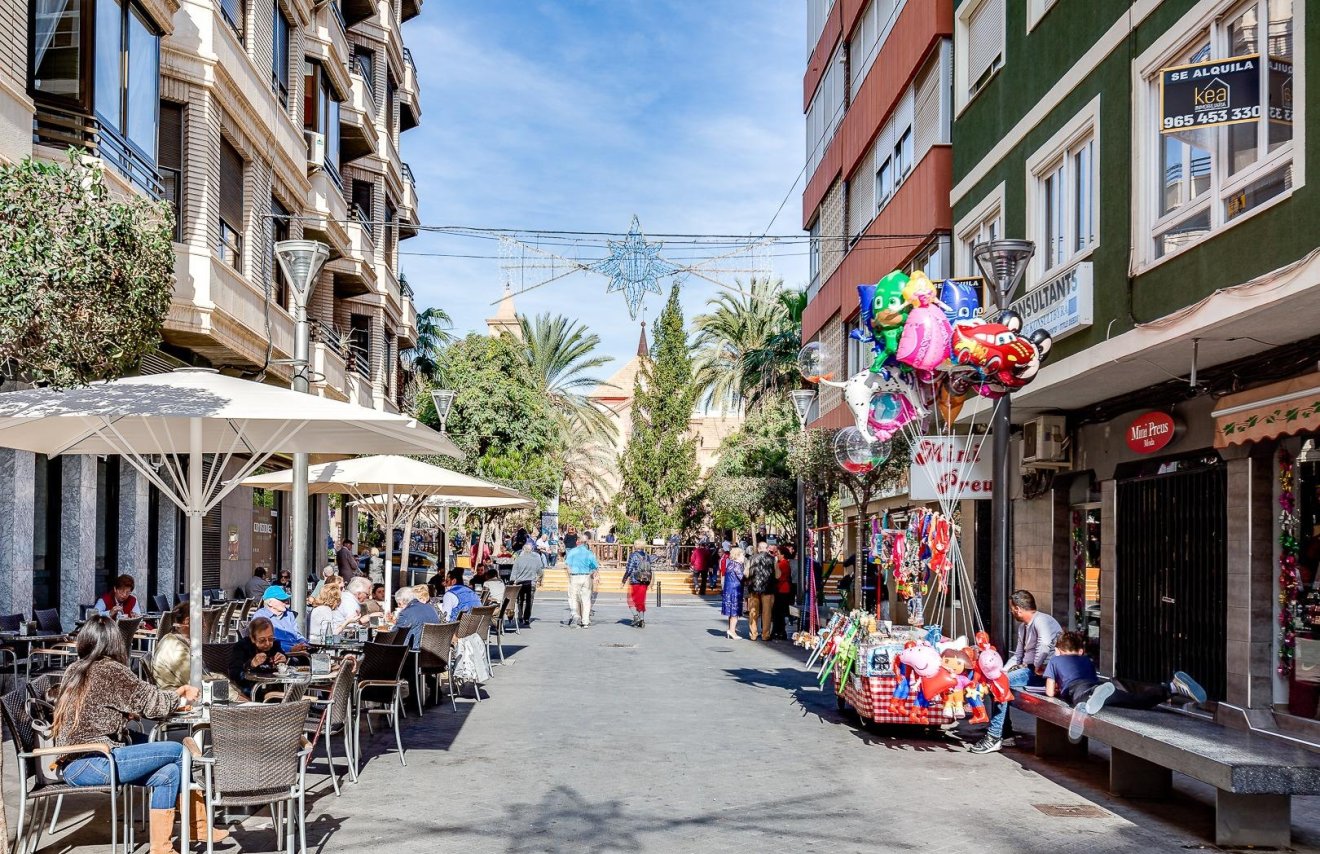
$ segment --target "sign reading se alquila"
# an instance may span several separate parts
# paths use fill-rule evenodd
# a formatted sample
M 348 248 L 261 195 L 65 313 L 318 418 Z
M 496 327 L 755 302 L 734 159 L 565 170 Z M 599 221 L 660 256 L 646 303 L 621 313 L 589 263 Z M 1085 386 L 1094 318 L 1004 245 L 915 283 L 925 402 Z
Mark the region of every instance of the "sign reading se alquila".
M 1259 120 L 1261 111 L 1260 56 L 1254 54 L 1166 68 L 1161 71 L 1161 133 L 1174 133 L 1192 128 L 1203 128 L 1228 125 Z

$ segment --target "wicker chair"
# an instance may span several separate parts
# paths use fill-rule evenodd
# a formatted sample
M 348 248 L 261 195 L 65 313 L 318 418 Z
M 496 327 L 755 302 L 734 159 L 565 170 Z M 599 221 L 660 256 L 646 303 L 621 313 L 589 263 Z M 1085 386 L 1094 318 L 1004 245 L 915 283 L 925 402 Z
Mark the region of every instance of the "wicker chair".
M 18 632 L 25 619 L 23 614 L 0 615 L 0 632 Z
M 394 645 L 396 637 L 406 636 L 408 630 L 400 628 L 377 632 L 373 639 L 375 643 L 386 645 Z
M 204 642 L 218 643 L 223 641 L 216 638 L 217 629 L 221 622 L 221 614 L 229 606 L 221 605 L 204 608 L 202 614 L 202 637 Z
M 207 672 L 228 677 L 236 643 L 203 643 L 202 648 L 203 669 Z
M 471 636 L 475 636 L 481 639 L 489 664 L 489 633 L 494 613 L 498 606 L 491 605 L 474 608 L 460 616 L 455 640 L 460 641 Z M 481 699 L 480 686 L 474 683 L 474 698 L 478 703 Z M 450 667 L 453 668 L 453 658 L 451 654 Z M 451 678 L 451 691 L 453 690 L 452 677 Z
M 441 679 L 442 674 L 450 677 L 449 688 L 453 708 L 456 712 L 456 705 L 450 667 L 453 643 L 459 624 L 455 622 L 436 624 L 428 624 L 423 626 L 415 662 L 415 682 L 418 687 L 419 703 L 418 701 L 419 715 L 422 708 L 422 696 L 424 692 L 425 678 L 432 675 L 435 679 L 436 702 L 439 703 Z
M 164 594 L 157 594 L 153 596 L 154 607 L 157 611 L 163 614 L 169 612 L 172 607 L 168 596 Z
M 366 714 L 368 727 L 371 732 L 371 715 L 385 716 L 394 729 L 401 764 L 406 765 L 399 725 L 406 682 L 400 677 L 410 651 L 407 646 L 367 642 L 364 646 L 363 658 L 359 666 L 353 701 L 354 711 L 355 751 L 356 759 L 360 761 L 360 728 L 363 715 Z M 367 702 L 381 707 L 371 709 L 363 708 Z
M 505 658 L 502 647 L 502 638 L 507 629 L 507 623 L 512 619 L 516 632 L 517 620 L 517 603 L 522 584 L 517 583 L 506 585 L 503 598 L 499 604 L 499 608 L 492 621 L 491 627 L 496 643 L 501 665 L 505 662 Z
M 34 611 L 34 618 L 37 623 L 38 631 L 45 633 L 60 633 L 64 632 L 60 618 L 59 609 L 41 609 Z
M 267 704 L 256 706 L 215 706 L 211 708 L 210 754 L 203 754 L 191 737 L 185 741 L 196 765 L 202 767 L 207 827 L 211 827 L 211 817 L 217 807 L 258 807 L 270 804 L 277 829 L 282 825 L 285 806 L 291 811 L 287 824 L 287 842 L 289 851 L 294 851 L 294 818 L 297 825 L 299 850 L 306 852 L 305 803 L 305 771 L 310 749 L 303 733 L 311 702 L 303 700 L 295 703 Z M 207 832 L 207 854 L 213 853 L 213 835 Z
M 337 796 L 341 793 L 335 771 L 332 737 L 339 734 L 343 740 L 344 752 L 348 762 L 350 779 L 357 782 L 357 771 L 353 741 L 354 731 L 349 727 L 350 713 L 354 690 L 354 681 L 357 665 L 356 659 L 350 656 L 345 658 L 326 698 L 314 702 L 313 710 L 306 723 L 306 733 L 311 736 L 313 750 L 318 739 L 324 739 L 326 759 L 330 778 Z
M 55 803 L 51 827 L 53 832 L 64 794 L 101 793 L 109 796 L 111 808 L 111 852 L 116 851 L 119 844 L 121 806 L 124 790 L 118 782 L 113 758 L 107 745 L 99 744 L 39 749 L 25 701 L 32 695 L 24 685 L 0 697 L 0 715 L 14 745 L 18 760 L 19 812 L 16 833 L 17 851 L 37 851 L 51 802 Z M 56 757 L 70 752 L 101 753 L 110 758 L 110 783 L 103 786 L 76 786 L 50 779 L 39 765 L 43 762 L 51 762 Z M 44 675 L 32 681 L 32 691 L 43 697 L 53 685 L 58 684 L 58 676 Z M 128 811 L 124 809 L 125 839 L 128 833 Z M 28 816 L 29 804 L 32 808 L 30 820 Z

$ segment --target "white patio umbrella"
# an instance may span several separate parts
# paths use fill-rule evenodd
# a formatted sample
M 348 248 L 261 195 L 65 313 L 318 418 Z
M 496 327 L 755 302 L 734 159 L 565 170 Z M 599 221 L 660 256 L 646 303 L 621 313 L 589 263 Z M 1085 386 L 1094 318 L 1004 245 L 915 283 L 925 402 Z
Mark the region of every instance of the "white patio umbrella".
M 209 369 L 187 368 L 164 374 L 125 378 L 67 390 L 35 389 L 0 394 L 0 446 L 57 456 L 63 454 L 119 454 L 188 515 L 188 572 L 191 612 L 191 680 L 200 685 L 202 629 L 202 517 L 275 453 L 424 453 L 462 456 L 449 439 L 409 418 L 223 375 Z M 239 461 L 238 476 L 226 481 L 223 472 L 232 461 Z M 213 454 L 211 470 L 204 472 L 203 455 Z
M 309 492 L 347 494 L 362 502 L 376 496 L 380 502 L 380 515 L 387 531 L 385 547 L 386 583 L 386 610 L 392 605 L 393 581 L 393 553 L 392 532 L 396 527 L 404 526 L 401 567 L 406 571 L 413 521 L 427 508 L 426 499 L 441 497 L 454 500 L 496 499 L 508 502 L 527 501 L 525 497 L 510 488 L 415 459 L 399 456 L 383 455 L 362 457 L 313 466 L 308 471 Z M 282 471 L 247 478 L 243 485 L 278 490 L 291 489 L 292 471 Z

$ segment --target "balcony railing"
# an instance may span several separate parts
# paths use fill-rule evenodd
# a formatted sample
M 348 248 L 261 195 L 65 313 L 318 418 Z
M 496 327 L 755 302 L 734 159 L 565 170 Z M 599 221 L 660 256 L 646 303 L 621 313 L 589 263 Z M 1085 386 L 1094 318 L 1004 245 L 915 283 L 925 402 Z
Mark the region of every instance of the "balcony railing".
M 405 275 L 401 274 L 398 277 L 401 294 L 405 297 L 411 300 L 414 296 L 413 290 L 409 284 Z
M 344 335 L 333 325 L 321 320 L 314 320 L 311 326 L 311 335 L 314 340 L 320 342 L 342 359 L 346 359 L 346 354 L 350 347 L 348 337 Z
M 370 378 L 370 360 L 369 353 L 355 346 L 350 348 L 349 366 L 356 373 L 369 380 Z
M 375 238 L 372 232 L 373 225 L 370 212 L 360 205 L 354 204 L 351 207 L 351 213 L 358 221 L 369 237 Z
M 415 192 L 416 189 L 416 180 L 409 164 L 405 162 L 401 162 L 401 168 L 402 174 L 405 179 L 412 187 Z
M 94 118 L 40 102 L 33 120 L 33 143 L 63 149 L 70 147 L 82 148 L 101 159 L 154 200 L 163 198 L 163 187 L 156 165 L 114 130 L 103 126 Z
M 412 54 L 410 48 L 404 47 L 403 53 L 406 64 L 412 69 L 415 78 L 417 75 L 417 68 Z

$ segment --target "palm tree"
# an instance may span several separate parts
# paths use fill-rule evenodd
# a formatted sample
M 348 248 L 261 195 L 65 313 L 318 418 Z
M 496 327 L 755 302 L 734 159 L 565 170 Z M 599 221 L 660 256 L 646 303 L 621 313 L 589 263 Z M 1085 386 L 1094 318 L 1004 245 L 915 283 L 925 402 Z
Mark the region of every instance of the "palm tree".
M 403 368 L 434 382 L 439 351 L 455 338 L 450 331 L 453 325 L 452 319 L 444 309 L 437 307 L 429 307 L 417 316 L 417 338 L 413 347 L 400 352 L 400 358 Z
M 523 352 L 534 377 L 555 411 L 562 419 L 563 432 L 568 444 L 580 444 L 585 439 L 605 439 L 613 428 L 609 416 L 588 399 L 587 393 L 604 382 L 590 373 L 612 361 L 611 357 L 595 353 L 601 339 L 580 323 L 562 316 L 545 313 L 531 319 L 522 315 L 518 317 L 522 334 Z
M 797 330 L 792 309 L 781 279 L 752 278 L 745 288 L 740 283 L 738 292 L 723 292 L 707 301 L 708 311 L 694 317 L 696 354 L 695 379 L 704 395 L 716 401 L 743 399 L 753 405 L 766 394 L 783 388 L 779 372 L 783 354 L 790 349 L 795 359 L 797 351 Z

